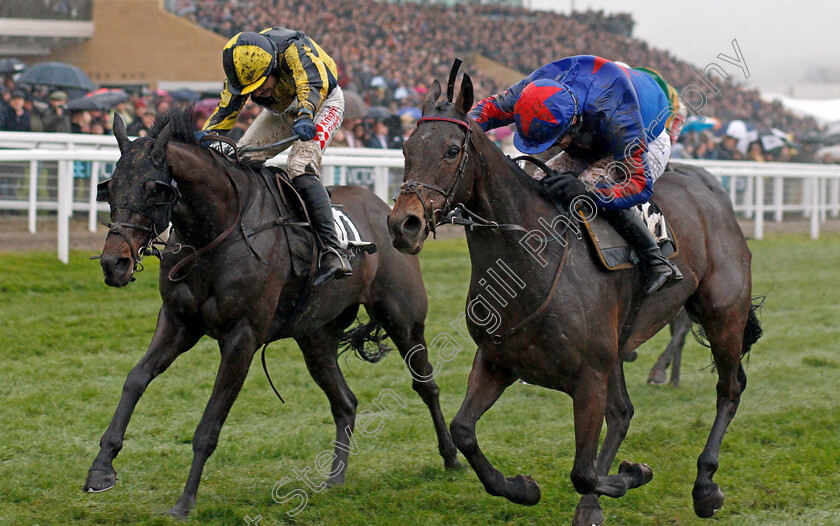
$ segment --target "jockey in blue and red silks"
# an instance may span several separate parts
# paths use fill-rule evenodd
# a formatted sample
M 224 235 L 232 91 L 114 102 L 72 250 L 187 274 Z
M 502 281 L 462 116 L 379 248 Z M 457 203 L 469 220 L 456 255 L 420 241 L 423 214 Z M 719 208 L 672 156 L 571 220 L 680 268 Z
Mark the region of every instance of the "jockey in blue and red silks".
M 582 195 L 590 196 L 598 207 L 600 213 L 628 242 L 638 254 L 646 274 L 645 293 L 649 294 L 683 277 L 677 267 L 662 255 L 657 243 L 639 216 L 630 209 L 649 200 L 653 193 L 653 183 L 663 173 L 669 158 L 671 145 L 665 125 L 672 111 L 662 90 L 650 76 L 596 56 L 582 55 L 559 60 L 543 66 L 504 92 L 481 100 L 470 110 L 470 115 L 485 131 L 515 123 L 514 145 L 525 154 L 542 154 L 554 146 L 564 151 L 548 163 L 562 174 L 543 179 L 548 193 L 567 203 Z

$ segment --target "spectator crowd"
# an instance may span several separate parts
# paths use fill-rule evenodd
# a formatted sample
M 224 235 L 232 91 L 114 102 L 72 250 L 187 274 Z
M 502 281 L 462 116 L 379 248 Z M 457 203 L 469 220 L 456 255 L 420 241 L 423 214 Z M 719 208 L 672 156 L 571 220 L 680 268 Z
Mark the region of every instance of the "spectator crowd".
M 607 15 L 600 11 L 577 12 L 566 15 L 493 5 L 465 5 L 447 6 L 360 0 L 349 2 L 333 0 L 177 0 L 168 4 L 177 13 L 228 38 L 241 31 L 255 31 L 278 25 L 303 31 L 317 41 L 338 63 L 340 84 L 345 90 L 359 92 L 368 106 L 384 106 L 396 116 L 389 119 L 347 119 L 333 144 L 352 147 L 399 147 L 413 127 L 412 113 L 404 110 L 420 107 L 430 81 L 446 78 L 453 58 L 481 55 L 525 74 L 548 62 L 576 54 L 592 54 L 657 70 L 677 89 L 702 83 L 690 65 L 631 36 L 634 22 L 628 14 Z M 26 93 L 7 81 L 0 103 L 0 129 L 25 129 L 28 111 L 31 130 L 56 131 L 55 126 L 64 127 L 69 116 L 72 131 L 87 133 L 109 133 L 112 113 L 117 110 L 129 125 L 129 132 L 143 133 L 161 107 L 176 102 L 162 94 L 135 96 L 122 107 L 108 112 L 74 112 L 57 119 L 52 114 L 61 112 L 61 94 L 56 92 Z M 817 129 L 814 121 L 789 114 L 778 102 L 770 103 L 760 100 L 758 91 L 744 88 L 733 81 L 741 74 L 735 67 L 727 81 L 715 75 L 712 80 L 720 92 L 708 92 L 701 116 L 713 116 L 721 122 L 741 119 L 758 129 L 778 128 L 795 136 Z M 708 132 L 684 133 L 677 156 L 705 158 L 757 158 L 786 160 L 797 157 L 791 143 L 765 152 L 758 140 L 758 148 L 731 147 L 720 135 Z M 471 69 L 477 99 L 500 91 L 508 86 L 487 75 Z M 243 111 L 233 135 L 241 134 L 259 110 L 251 105 Z M 198 113 L 199 120 L 207 117 L 207 112 Z M 716 57 L 718 50 L 710 50 L 710 57 Z

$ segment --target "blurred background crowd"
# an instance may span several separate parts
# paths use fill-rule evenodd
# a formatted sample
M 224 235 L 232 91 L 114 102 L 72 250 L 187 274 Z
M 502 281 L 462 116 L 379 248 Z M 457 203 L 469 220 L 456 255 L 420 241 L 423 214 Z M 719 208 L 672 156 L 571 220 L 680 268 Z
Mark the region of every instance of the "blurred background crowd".
M 565 15 L 500 6 L 458 5 L 454 7 L 361 0 L 346 3 L 334 0 L 173 0 L 172 9 L 177 14 L 226 37 L 278 25 L 304 31 L 338 62 L 341 87 L 352 97 L 359 99 L 356 110 L 348 110 L 344 125 L 334 140 L 333 146 L 398 148 L 414 127 L 427 87 L 434 78 L 445 79 L 454 56 L 480 55 L 525 74 L 552 60 L 578 54 L 592 54 L 657 70 L 677 89 L 702 83 L 689 64 L 632 37 L 634 23 L 630 15 L 587 11 Z M 809 138 L 819 129 L 813 119 L 800 117 L 785 110 L 780 103 L 762 101 L 757 90 L 745 88 L 736 82 L 743 73 L 730 65 L 728 81 L 716 75 L 711 78 L 720 93 L 709 94 L 700 114 L 689 119 L 673 157 L 689 158 L 835 162 L 831 156 L 820 156 Z M 80 133 L 109 133 L 113 114 L 118 112 L 135 135 L 143 135 L 156 114 L 172 104 L 196 104 L 198 125 L 211 114 L 219 94 L 196 94 L 189 91 L 117 94 L 120 101 L 107 108 L 73 109 L 73 94 L 16 83 L 6 71 L 0 101 L 0 129 L 28 131 L 70 131 Z M 470 70 L 478 98 L 504 90 L 508 85 L 497 80 L 498 76 Z M 241 115 L 233 136 L 241 134 L 260 110 L 250 104 Z M 501 146 L 509 146 L 512 130 L 501 129 L 493 136 Z M 54 8 L 73 9 L 73 2 L 66 1 Z M 701 72 L 706 65 L 694 65 L 694 69 Z

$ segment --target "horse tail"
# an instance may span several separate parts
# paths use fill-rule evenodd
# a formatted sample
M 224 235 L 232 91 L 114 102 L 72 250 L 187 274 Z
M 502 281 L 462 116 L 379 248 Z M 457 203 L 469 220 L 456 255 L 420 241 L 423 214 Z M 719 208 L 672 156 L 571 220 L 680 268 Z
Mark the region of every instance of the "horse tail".
M 379 361 L 393 349 L 382 342 L 388 337 L 380 322 L 372 320 L 366 324 L 359 322 L 354 326 L 344 332 L 339 342 L 339 355 L 351 350 L 361 359 L 371 363 L 375 363 Z
M 743 357 L 747 355 L 751 349 L 752 345 L 760 339 L 763 334 L 763 329 L 757 315 L 757 313 L 763 306 L 767 296 L 757 296 L 752 298 L 752 303 L 749 310 L 743 337 L 741 355 Z M 693 322 L 691 329 L 695 339 L 700 345 L 709 348 L 711 347 L 704 329 L 698 324 Z
M 765 300 L 764 296 L 754 297 L 750 308 L 744 332 L 742 347 L 742 357 L 749 352 L 753 344 L 757 342 L 761 337 L 763 333 L 761 323 L 756 314 L 758 310 L 762 307 Z

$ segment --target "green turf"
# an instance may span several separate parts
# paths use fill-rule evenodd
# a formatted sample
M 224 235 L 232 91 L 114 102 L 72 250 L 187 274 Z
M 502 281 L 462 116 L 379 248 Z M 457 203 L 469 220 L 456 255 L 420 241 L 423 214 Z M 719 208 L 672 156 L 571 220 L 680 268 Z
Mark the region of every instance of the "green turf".
M 115 462 L 119 480 L 116 488 L 99 495 L 79 491 L 117 401 L 125 375 L 143 353 L 154 329 L 159 303 L 156 266 L 152 260 L 136 282 L 121 290 L 105 287 L 97 263 L 87 261 L 88 253 L 72 253 L 70 265 L 61 265 L 52 254 L 0 254 L 0 524 L 172 524 L 162 514 L 180 496 L 191 459 L 191 438 L 214 380 L 219 355 L 214 341 L 206 339 L 150 385 L 129 426 L 124 450 Z M 478 439 L 486 454 L 504 474 L 529 473 L 542 485 L 543 501 L 528 509 L 487 495 L 471 470 L 445 472 L 426 408 L 415 394 L 397 354 L 376 365 L 342 357 L 342 367 L 359 401 L 359 410 L 375 409 L 371 401 L 385 388 L 392 388 L 405 402 L 374 438 L 357 437 L 360 453 L 352 457 L 345 486 L 316 494 L 295 478 L 294 470 L 313 466 L 318 452 L 330 448 L 334 430 L 326 398 L 309 377 L 299 352 L 291 342 L 279 342 L 268 349 L 269 366 L 287 404 L 277 401 L 257 362 L 223 430 L 218 449 L 207 464 L 190 524 L 245 524 L 244 517 L 262 515 L 261 526 L 283 524 L 569 524 L 578 499 L 569 479 L 573 456 L 571 404 L 567 395 L 520 384 L 513 385 L 478 425 Z M 774 236 L 750 244 L 754 254 L 754 292 L 768 294 L 761 317 L 766 333 L 752 351 L 747 371 L 750 384 L 724 443 L 717 478 L 728 500 L 712 523 L 725 525 L 840 524 L 840 396 L 837 383 L 840 372 L 840 236 L 828 234 L 817 243 L 800 236 Z M 690 339 L 684 354 L 681 388 L 646 386 L 647 372 L 668 339 L 663 333 L 641 348 L 639 361 L 627 366 L 628 385 L 637 413 L 619 456 L 652 465 L 654 481 L 618 500 L 602 499 L 608 525 L 704 524 L 692 514 L 690 494 L 697 460 L 714 416 L 715 379 L 707 368 L 710 353 Z M 469 269 L 465 243 L 460 240 L 428 242 L 421 258 L 430 301 L 426 339 L 446 330 L 463 308 Z M 442 366 L 438 379 L 445 418 L 452 418 L 462 399 L 475 347 L 463 339 L 464 350 Z M 272 487 L 287 476 L 292 480 L 278 490 L 277 496 L 305 488 L 309 504 L 292 519 L 287 514 L 297 502 L 279 504 L 272 499 Z

